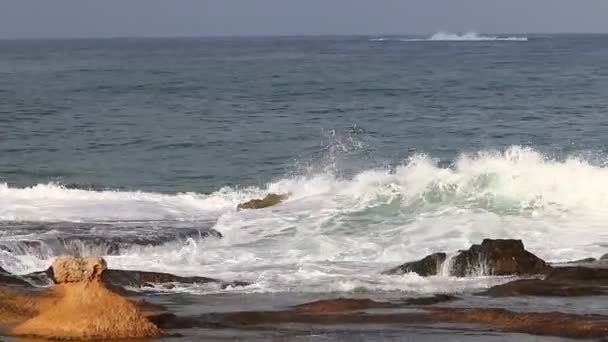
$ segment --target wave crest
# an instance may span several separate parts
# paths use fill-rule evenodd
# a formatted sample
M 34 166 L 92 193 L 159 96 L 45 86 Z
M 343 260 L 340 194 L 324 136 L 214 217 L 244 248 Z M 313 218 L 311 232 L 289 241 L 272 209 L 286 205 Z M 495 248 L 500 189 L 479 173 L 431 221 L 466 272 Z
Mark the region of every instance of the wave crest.
M 442 167 L 430 156 L 416 154 L 394 169 L 372 169 L 361 171 L 351 178 L 337 177 L 335 170 L 327 169 L 312 175 L 284 178 L 270 183 L 265 187 L 223 188 L 211 194 L 186 193 L 170 194 L 116 191 L 100 191 L 71 189 L 55 184 L 41 184 L 27 188 L 15 188 L 0 184 L 0 221 L 62 221 L 79 222 L 155 220 L 197 220 L 215 218 L 223 213 L 234 211 L 238 203 L 263 196 L 271 192 L 292 194 L 288 202 L 304 203 L 310 201 L 349 211 L 398 200 L 402 209 L 412 206 L 414 216 L 433 209 L 427 206 L 444 207 L 476 208 L 498 212 L 502 210 L 550 209 L 565 210 L 599 210 L 608 206 L 608 169 L 581 158 L 571 157 L 560 160 L 552 159 L 533 149 L 514 146 L 502 152 L 483 151 L 472 154 L 462 154 L 448 167 Z

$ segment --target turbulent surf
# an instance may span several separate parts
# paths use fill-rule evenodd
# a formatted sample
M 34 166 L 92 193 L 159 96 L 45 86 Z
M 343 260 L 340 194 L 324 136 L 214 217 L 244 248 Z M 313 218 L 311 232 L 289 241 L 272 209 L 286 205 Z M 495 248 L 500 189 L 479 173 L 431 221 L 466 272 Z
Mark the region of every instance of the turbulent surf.
M 0 266 L 10 271 L 24 273 L 45 269 L 54 257 L 74 249 L 81 255 L 105 255 L 111 267 L 162 271 L 183 275 L 212 274 L 221 278 L 249 280 L 256 285 L 236 291 L 311 291 L 390 290 L 431 292 L 454 285 L 445 277 L 423 279 L 414 275 L 399 278 L 377 275 L 382 269 L 436 251 L 462 249 L 485 238 L 520 238 L 544 260 L 561 261 L 600 255 L 606 248 L 608 233 L 604 227 L 608 214 L 604 209 L 608 204 L 608 170 L 597 163 L 578 157 L 552 159 L 533 149 L 515 146 L 503 151 L 462 154 L 448 166 L 442 166 L 430 156 L 415 155 L 394 168 L 364 170 L 351 177 L 341 177 L 330 171 L 277 179 L 263 187 L 223 188 L 210 194 L 190 193 L 165 194 L 157 193 L 69 189 L 58 184 L 37 185 L 30 188 L 0 187 L 0 216 L 4 227 L 0 241 Z M 290 194 L 285 201 L 273 207 L 259 210 L 235 210 L 240 202 L 264 196 L 269 193 Z M 462 287 L 477 287 L 493 279 L 452 280 Z

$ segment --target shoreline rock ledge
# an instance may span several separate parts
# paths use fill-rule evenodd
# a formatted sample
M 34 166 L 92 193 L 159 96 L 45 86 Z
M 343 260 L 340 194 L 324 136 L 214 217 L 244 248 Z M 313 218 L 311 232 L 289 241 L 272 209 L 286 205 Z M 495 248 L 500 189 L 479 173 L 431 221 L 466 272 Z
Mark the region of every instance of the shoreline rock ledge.
M 408 262 L 382 273 L 388 275 L 414 272 L 422 276 L 430 276 L 440 274 L 445 269 L 450 276 L 463 277 L 481 275 L 501 276 L 512 275 L 530 275 L 545 274 L 550 267 L 543 260 L 526 250 L 521 240 L 507 239 L 484 239 L 480 245 L 474 244 L 467 250 L 462 250 L 454 255 L 449 255 L 445 253 L 438 253 L 432 254 L 418 261 Z
M 128 339 L 162 336 L 162 331 L 145 317 L 135 304 L 106 288 L 101 279 L 101 275 L 107 268 L 104 258 L 87 258 L 61 257 L 56 259 L 52 266 L 54 280 L 56 285 L 51 289 L 52 293 L 48 297 L 51 302 L 40 306 L 35 315 L 12 329 L 12 335 L 50 339 L 69 340 L 95 340 Z

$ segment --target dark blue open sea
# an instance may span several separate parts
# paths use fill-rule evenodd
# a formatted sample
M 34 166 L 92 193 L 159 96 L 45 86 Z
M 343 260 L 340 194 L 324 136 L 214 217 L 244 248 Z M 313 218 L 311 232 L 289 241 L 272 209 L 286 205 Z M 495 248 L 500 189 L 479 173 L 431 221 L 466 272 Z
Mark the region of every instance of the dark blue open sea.
M 250 281 L 253 286 L 224 290 L 179 286 L 171 291 L 200 295 L 225 291 L 240 293 L 433 293 L 451 290 L 472 291 L 503 281 L 491 277 L 455 278 L 378 275 L 383 270 L 439 250 L 453 251 L 488 238 L 520 238 L 528 249 L 548 261 L 561 261 L 600 256 L 608 251 L 608 35 L 463 35 L 437 34 L 430 37 L 392 36 L 38 40 L 0 40 L 0 267 L 19 274 L 46 269 L 54 256 L 69 253 L 106 256 L 110 267 L 156 271 Z M 286 201 L 270 209 L 236 211 L 237 204 L 270 193 L 290 194 Z M 199 233 L 214 228 L 223 238 L 209 238 Z
M 0 41 L 0 178 L 10 186 L 22 187 L 53 182 L 105 188 L 168 192 L 192 191 L 210 193 L 224 186 L 260 186 L 289 174 L 306 174 L 308 168 L 329 166 L 349 176 L 371 168 L 397 165 L 417 154 L 425 154 L 447 165 L 464 152 L 504 151 L 514 146 L 530 147 L 545 156 L 561 158 L 582 154 L 589 159 L 604 159 L 608 141 L 604 133 L 608 125 L 608 36 L 602 35 L 529 36 L 527 41 L 402 41 L 397 39 L 374 40 L 370 37 L 230 38 Z

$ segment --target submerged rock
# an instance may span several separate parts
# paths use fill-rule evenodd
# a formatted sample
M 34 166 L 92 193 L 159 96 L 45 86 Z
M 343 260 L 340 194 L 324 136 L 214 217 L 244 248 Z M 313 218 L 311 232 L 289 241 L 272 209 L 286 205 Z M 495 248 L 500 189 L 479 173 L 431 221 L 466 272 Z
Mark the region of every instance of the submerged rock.
M 209 315 L 195 316 L 194 317 L 190 316 L 177 315 L 167 312 L 149 316 L 149 318 L 154 324 L 163 329 L 179 329 L 202 328 L 211 329 L 230 328 L 224 324 L 214 321 L 209 321 Z M 173 337 L 175 334 L 172 334 Z
M 347 324 L 351 325 L 356 324 L 358 330 L 367 325 L 377 329 L 378 325 L 418 326 L 439 323 L 467 324 L 465 331 L 471 331 L 471 324 L 480 324 L 494 330 L 540 335 L 579 338 L 600 338 L 608 336 L 608 316 L 591 316 L 551 312 L 519 312 L 495 308 L 463 308 L 428 306 L 417 307 L 413 310 L 403 310 L 401 305 L 394 303 L 384 303 L 366 299 L 347 299 L 339 298 L 319 301 L 300 305 L 288 310 L 280 311 L 249 311 L 218 314 L 214 316 L 222 324 L 237 328 L 251 326 L 259 326 L 267 329 L 273 327 L 284 327 L 288 324 L 338 325 L 342 328 Z M 487 334 L 487 328 L 483 328 L 483 333 Z M 186 323 L 196 323 L 193 319 Z M 387 310 L 369 310 L 382 308 Z
M 550 263 L 550 266 L 558 268 L 565 267 L 581 266 L 591 268 L 604 268 L 608 267 L 608 259 L 604 255 L 603 258 L 598 259 L 591 257 L 570 261 L 564 262 L 558 262 Z
M 83 224 L 61 235 L 49 236 L 41 239 L 33 240 L 0 241 L 0 250 L 16 254 L 46 254 L 50 252 L 54 255 L 72 255 L 80 257 L 85 257 L 92 254 L 109 256 L 118 255 L 134 246 L 159 246 L 171 242 L 184 241 L 188 239 L 201 239 L 214 238 L 219 239 L 223 237 L 221 233 L 211 228 L 201 228 L 191 227 L 177 228 L 167 227 L 164 231 L 159 228 L 155 230 L 149 229 L 140 234 L 134 233 L 142 228 L 137 226 L 118 229 L 109 225 L 91 226 L 92 231 L 86 230 L 87 225 Z
M 406 263 L 402 265 L 386 271 L 382 274 L 401 274 L 413 272 L 421 276 L 428 276 L 435 275 L 439 273 L 441 268 L 447 257 L 446 253 L 436 253 L 428 256 L 420 260 Z
M 93 223 L 85 222 L 0 222 L 0 230 L 9 231 L 14 238 L 0 240 L 0 251 L 5 251 L 15 256 L 20 255 L 34 255 L 53 256 L 70 255 L 79 257 L 120 255 L 134 247 L 158 246 L 168 244 L 185 243 L 189 240 L 216 239 L 222 238 L 222 234 L 212 228 L 216 224 L 216 219 L 207 219 L 194 222 L 182 222 L 172 221 Z
M 404 301 L 405 305 L 423 306 L 432 305 L 440 303 L 449 302 L 454 301 L 460 299 L 459 297 L 453 295 L 447 294 L 436 294 L 436 295 L 424 297 L 419 297 L 409 298 Z
M 453 276 L 462 277 L 473 275 L 494 275 L 498 276 L 509 275 L 531 275 L 544 273 L 548 268 L 545 262 L 531 253 L 525 250 L 521 240 L 500 240 L 484 239 L 481 245 L 474 245 L 468 250 L 461 251 L 452 258 L 448 259 L 445 253 L 435 253 L 417 261 L 406 263 L 383 273 L 388 274 L 400 274 L 410 272 L 414 272 L 422 276 L 429 276 L 439 274 L 445 262 L 449 262 L 449 274 Z
M 368 299 L 366 299 L 336 298 L 338 299 L 325 300 L 321 300 L 314 302 L 299 305 L 294 307 L 294 312 L 304 312 L 310 314 L 316 314 L 333 313 L 353 311 L 369 309 L 384 308 L 390 308 L 395 306 L 390 303 L 379 302 Z
M 0 266 L 0 284 L 5 285 L 18 285 L 25 286 L 29 285 L 29 283 L 21 278 L 6 271 L 2 268 Z
M 571 261 L 569 261 L 561 264 L 580 264 L 593 263 L 598 261 L 598 260 L 592 257 L 587 257 L 589 258 L 585 258 Z
M 481 324 L 491 326 L 503 331 L 525 333 L 538 335 L 568 337 L 571 338 L 600 338 L 608 336 L 608 317 L 593 317 L 555 312 L 516 312 L 503 309 L 491 308 L 477 308 L 469 309 L 447 308 L 431 308 L 437 320 L 455 323 L 468 323 Z
M 293 312 L 313 314 L 327 314 L 376 309 L 404 308 L 414 306 L 416 307 L 427 306 L 456 300 L 460 298 L 447 294 L 438 294 L 432 296 L 408 298 L 400 302 L 381 302 L 368 299 L 342 298 L 320 300 L 295 306 L 293 308 Z
M 276 205 L 280 203 L 285 200 L 289 196 L 286 194 L 269 194 L 262 199 L 255 199 L 242 203 L 237 206 L 237 210 L 248 209 L 259 209 L 268 207 Z
M 143 316 L 137 306 L 126 299 L 107 289 L 101 281 L 101 276 L 107 268 L 105 261 L 101 258 L 93 258 L 81 259 L 69 257 L 57 258 L 52 267 L 53 278 L 57 285 L 50 291 L 50 304 L 38 306 L 35 316 L 18 325 L 11 330 L 12 334 L 19 336 L 29 336 L 53 339 L 101 340 L 152 337 L 161 335 L 161 330 Z

